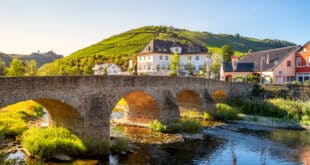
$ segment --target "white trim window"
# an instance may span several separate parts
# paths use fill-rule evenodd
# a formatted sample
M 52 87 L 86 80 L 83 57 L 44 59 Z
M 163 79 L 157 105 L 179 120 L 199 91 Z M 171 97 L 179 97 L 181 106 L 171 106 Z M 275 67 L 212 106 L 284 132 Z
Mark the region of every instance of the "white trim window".
M 297 57 L 296 60 L 296 67 L 301 67 L 301 57 Z

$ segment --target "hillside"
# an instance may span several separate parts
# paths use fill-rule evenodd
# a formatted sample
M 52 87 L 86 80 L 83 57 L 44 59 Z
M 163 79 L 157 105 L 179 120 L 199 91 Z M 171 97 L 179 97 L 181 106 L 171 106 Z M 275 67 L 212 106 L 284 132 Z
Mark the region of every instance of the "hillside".
M 42 74 L 53 75 L 62 75 L 91 74 L 91 68 L 95 63 L 110 62 L 114 62 L 126 69 L 128 63 L 128 59 L 135 56 L 138 53 L 154 38 L 160 39 L 173 40 L 183 43 L 199 43 L 207 47 L 211 52 L 219 52 L 221 46 L 226 44 L 231 46 L 235 51 L 235 55 L 242 56 L 244 52 L 253 51 L 258 51 L 294 45 L 295 44 L 285 41 L 267 39 L 261 40 L 258 39 L 240 36 L 239 34 L 234 35 L 220 34 L 214 34 L 207 32 L 198 32 L 181 29 L 176 29 L 172 27 L 158 26 L 147 26 L 127 31 L 103 40 L 95 44 L 77 51 L 66 57 L 44 66 L 40 70 Z
M 8 67 L 13 59 L 13 58 L 17 58 L 21 60 L 26 61 L 35 60 L 37 63 L 37 67 L 41 67 L 43 65 L 47 63 L 50 63 L 54 61 L 63 57 L 62 55 L 59 55 L 53 52 L 54 51 L 48 51 L 50 52 L 42 53 L 33 53 L 29 55 L 21 55 L 11 54 L 7 54 L 0 52 L 0 60 L 4 61 L 7 67 Z

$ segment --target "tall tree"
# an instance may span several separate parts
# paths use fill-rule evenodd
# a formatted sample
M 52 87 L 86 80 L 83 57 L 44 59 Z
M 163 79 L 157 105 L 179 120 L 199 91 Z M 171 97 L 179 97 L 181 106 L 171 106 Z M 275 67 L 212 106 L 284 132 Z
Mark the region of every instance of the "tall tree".
M 221 48 L 221 52 L 223 56 L 223 60 L 226 62 L 230 62 L 231 61 L 231 57 L 234 53 L 233 49 L 228 45 L 223 45 Z
M 217 54 L 213 53 L 212 56 L 212 61 L 213 61 L 210 70 L 211 68 L 211 72 L 214 73 L 216 79 L 218 79 L 220 75 L 220 69 L 223 61 L 223 57 L 219 54 Z
M 175 52 L 172 56 L 170 62 L 170 70 L 176 72 L 178 72 L 180 68 L 180 59 L 179 55 Z
M 35 60 L 29 60 L 31 61 L 27 61 L 26 64 L 26 75 L 29 76 L 33 76 L 37 75 L 37 64 Z
M 22 76 L 24 75 L 26 71 L 26 67 L 24 62 L 16 58 L 14 58 L 12 62 L 10 64 L 10 69 L 9 67 L 7 75 L 10 76 Z
M 5 64 L 0 58 L 0 76 L 5 76 L 7 71 L 7 69 Z

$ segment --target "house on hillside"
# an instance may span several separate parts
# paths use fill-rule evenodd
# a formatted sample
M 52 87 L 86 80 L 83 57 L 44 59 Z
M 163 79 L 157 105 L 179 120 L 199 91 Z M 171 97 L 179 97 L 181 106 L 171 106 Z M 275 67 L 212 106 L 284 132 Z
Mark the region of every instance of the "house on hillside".
M 107 63 L 103 64 L 97 64 L 92 68 L 94 72 L 94 75 L 119 75 L 121 72 L 121 68 L 117 65 L 113 63 Z
M 246 78 L 250 75 L 254 73 L 254 63 L 250 63 L 238 62 L 236 64 L 236 68 L 235 66 L 234 70 L 231 62 L 223 62 L 221 67 L 220 74 L 220 80 L 225 81 L 232 81 L 233 77 L 241 77 Z
M 268 50 L 250 53 L 245 56 L 239 60 L 239 62 L 244 63 L 254 63 L 254 73 L 261 75 L 262 73 L 263 82 L 266 83 L 271 83 L 271 82 L 279 84 L 287 83 L 291 83 L 294 80 L 296 80 L 295 71 L 295 53 L 299 51 L 302 48 L 299 46 L 289 46 L 291 47 L 287 47 Z
M 161 75 L 167 75 L 170 70 L 170 64 L 171 56 L 176 52 L 180 57 L 180 73 L 185 73 L 189 71 L 188 67 L 189 62 L 191 65 L 191 70 L 195 73 L 200 72 L 198 71 L 203 70 L 203 66 L 206 61 L 206 56 L 208 52 L 207 48 L 203 46 L 195 44 L 181 44 L 176 42 L 170 41 L 153 39 L 137 56 L 137 70 L 138 74 L 144 73 L 142 74 Z
M 300 82 L 310 81 L 310 41 L 309 41 L 297 52 L 296 53 L 296 57 L 295 61 L 296 69 L 296 80 Z

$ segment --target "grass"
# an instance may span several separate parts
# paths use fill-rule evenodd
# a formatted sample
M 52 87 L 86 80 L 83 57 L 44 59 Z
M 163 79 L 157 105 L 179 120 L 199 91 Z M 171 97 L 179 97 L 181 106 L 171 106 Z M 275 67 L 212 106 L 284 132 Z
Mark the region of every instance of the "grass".
M 120 139 L 116 139 L 111 142 L 110 151 L 113 153 L 128 152 L 129 150 L 129 143 L 127 139 L 123 138 L 118 138 Z
M 16 104 L 5 107 L 0 110 L 0 125 L 5 128 L 3 129 L 5 130 L 4 135 L 7 136 L 16 136 L 22 134 L 22 132 L 26 130 L 28 126 L 28 122 L 36 119 L 42 116 L 43 114 L 43 110 L 42 106 L 37 103 L 33 101 L 26 101 L 24 102 L 20 102 Z
M 50 159 L 53 154 L 64 154 L 72 156 L 77 156 L 85 153 L 86 149 L 86 148 L 82 141 L 78 137 L 73 134 L 67 129 L 65 128 L 50 127 L 48 128 L 31 128 L 23 133 L 22 138 L 22 145 L 28 150 L 31 155 L 39 159 Z
M 239 113 L 237 109 L 229 105 L 222 103 L 217 103 L 216 106 L 216 112 L 212 114 L 212 115 L 215 120 L 226 121 L 235 120 L 239 119 L 238 114 Z
M 253 115 L 256 115 L 270 117 L 283 118 L 281 119 L 300 121 L 302 125 L 303 124 L 307 124 L 306 125 L 310 123 L 310 102 L 306 102 L 290 100 L 286 99 L 276 98 L 277 99 L 259 100 L 234 100 L 227 103 L 233 107 L 238 107 L 242 113 Z
M 164 124 L 161 122 L 157 120 L 154 120 L 149 126 L 152 131 L 160 132 L 165 133 L 198 133 L 201 131 L 202 127 L 202 126 L 198 121 L 186 119 L 184 120 L 178 120 L 170 122 L 166 124 Z

